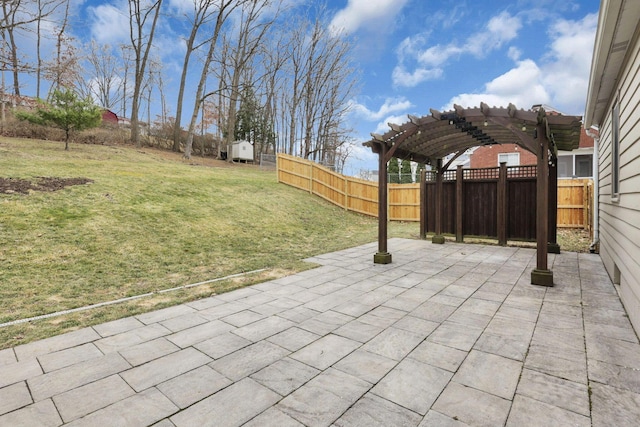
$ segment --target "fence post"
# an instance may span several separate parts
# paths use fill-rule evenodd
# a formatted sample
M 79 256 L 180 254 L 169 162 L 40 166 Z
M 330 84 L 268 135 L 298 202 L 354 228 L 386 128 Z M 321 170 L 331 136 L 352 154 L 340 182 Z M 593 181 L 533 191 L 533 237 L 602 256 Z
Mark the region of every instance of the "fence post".
M 458 164 L 456 172 L 456 242 L 463 243 L 463 166 Z
M 436 199 L 435 222 L 435 234 L 432 238 L 432 243 L 439 244 L 445 244 L 445 239 L 442 233 L 442 223 L 443 197 L 444 199 L 443 190 L 443 175 L 444 171 L 442 168 L 442 159 L 437 159 L 436 166 Z
M 506 195 L 507 177 L 507 167 L 505 162 L 500 162 L 497 193 L 497 226 L 498 244 L 501 246 L 506 246 L 507 242 L 507 199 Z
M 307 165 L 309 169 L 309 190 L 310 194 L 313 194 L 313 170 L 314 166 L 313 163 L 307 160 Z
M 347 176 L 344 176 L 344 206 L 345 210 L 349 210 L 348 207 L 349 207 L 348 202 L 348 181 Z
M 548 252 L 551 253 L 559 254 L 561 249 L 557 241 L 557 220 L 558 190 L 557 167 L 557 159 L 554 160 L 549 167 L 548 189 L 549 193 L 548 220 Z
M 583 181 L 583 229 L 588 229 L 588 209 L 589 203 L 588 198 L 589 194 L 587 180 Z
M 420 239 L 426 239 L 427 231 L 427 209 L 426 172 L 425 168 L 420 171 L 420 214 L 419 212 L 420 220 Z

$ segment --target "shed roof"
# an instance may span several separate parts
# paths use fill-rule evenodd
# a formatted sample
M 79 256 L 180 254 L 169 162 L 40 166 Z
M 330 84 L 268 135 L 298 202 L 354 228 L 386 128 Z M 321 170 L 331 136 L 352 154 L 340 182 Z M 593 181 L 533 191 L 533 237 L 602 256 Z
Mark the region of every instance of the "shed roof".
M 372 134 L 372 139 L 362 144 L 371 148 L 373 152 L 380 153 L 384 144 L 388 156 L 412 160 L 423 163 L 432 163 L 450 154 L 460 155 L 468 148 L 485 145 L 515 143 L 537 155 L 539 144 L 534 137 L 535 128 L 540 124 L 546 129 L 548 138 L 557 150 L 572 150 L 578 148 L 580 139 L 581 117 L 556 114 L 547 114 L 542 107 L 536 111 L 517 109 L 512 103 L 507 107 L 490 107 L 482 102 L 480 107 L 466 108 L 455 105 L 453 110 L 442 112 L 432 109 L 430 115 L 419 117 L 408 115 L 409 121 L 401 125 L 389 124 L 391 129 L 383 135 Z

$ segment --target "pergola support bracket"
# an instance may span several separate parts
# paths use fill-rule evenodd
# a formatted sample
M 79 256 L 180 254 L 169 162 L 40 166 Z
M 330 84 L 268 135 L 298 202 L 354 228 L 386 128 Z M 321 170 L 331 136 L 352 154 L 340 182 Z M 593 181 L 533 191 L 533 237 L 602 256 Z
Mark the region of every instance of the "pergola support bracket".
M 435 244 L 444 244 L 445 242 L 445 237 L 442 235 L 434 235 L 432 238 L 432 243 Z
M 548 270 L 536 269 L 538 268 L 532 270 L 531 275 L 531 284 L 536 285 L 548 287 L 554 287 L 553 278 L 553 271 L 546 269 Z
M 548 242 L 547 249 L 548 247 L 548 253 L 559 254 L 561 253 L 561 249 L 560 245 L 556 242 Z
M 390 253 L 386 252 L 377 252 L 374 256 L 374 263 L 377 264 L 390 264 L 392 261 L 392 256 Z

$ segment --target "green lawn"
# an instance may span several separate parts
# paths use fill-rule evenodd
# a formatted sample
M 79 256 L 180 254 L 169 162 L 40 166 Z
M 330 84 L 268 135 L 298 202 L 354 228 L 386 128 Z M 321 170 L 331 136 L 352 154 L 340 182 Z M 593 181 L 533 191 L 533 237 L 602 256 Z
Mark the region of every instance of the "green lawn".
M 375 241 L 377 237 L 377 220 L 344 211 L 302 191 L 277 183 L 275 172 L 249 166 L 213 167 L 157 151 L 118 146 L 72 145 L 67 152 L 59 142 L 0 138 L 0 178 L 20 178 L 36 181 L 37 177 L 86 178 L 93 180 L 91 184 L 71 186 L 56 192 L 31 191 L 29 195 L 0 193 L 0 323 L 31 317 L 184 285 L 257 269 L 268 269 L 263 273 L 164 294 L 98 309 L 0 328 L 0 349 L 90 325 L 198 298 L 308 268 L 301 260 L 307 257 Z M 389 237 L 418 237 L 418 223 L 391 223 Z

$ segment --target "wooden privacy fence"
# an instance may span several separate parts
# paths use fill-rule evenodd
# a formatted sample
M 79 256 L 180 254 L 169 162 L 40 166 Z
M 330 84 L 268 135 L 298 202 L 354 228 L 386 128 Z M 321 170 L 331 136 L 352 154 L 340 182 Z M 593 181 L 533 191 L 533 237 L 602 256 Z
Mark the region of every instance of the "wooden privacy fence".
M 421 224 L 421 235 L 430 232 L 456 235 L 457 241 L 462 241 L 464 235 L 471 236 L 497 238 L 503 245 L 508 240 L 534 240 L 536 236 L 536 166 L 507 167 L 501 168 L 459 169 L 445 171 L 442 178 L 442 222 L 440 232 L 438 232 L 436 222 L 436 205 L 437 189 L 436 172 L 427 170 L 423 189 L 424 211 L 425 216 Z
M 594 186 L 592 179 L 558 179 L 557 222 L 558 227 L 577 228 L 588 229 L 591 233 L 593 226 Z
M 307 191 L 345 209 L 377 218 L 378 210 L 378 183 L 338 174 L 314 162 L 286 154 L 277 154 L 277 174 L 279 182 Z M 591 228 L 592 214 L 593 185 L 591 179 L 575 179 L 573 180 L 558 180 L 558 227 Z M 388 184 L 388 215 L 390 220 L 405 221 L 420 221 L 420 183 L 412 184 Z M 514 186 L 509 197 L 512 199 L 519 195 Z M 472 195 L 474 185 L 470 185 L 466 190 Z M 524 209 L 532 209 L 535 213 L 535 206 L 524 205 Z M 444 221 L 455 221 L 453 217 L 448 219 L 445 215 Z M 479 193 L 473 203 L 479 203 L 477 199 L 482 197 Z M 496 178 L 498 168 L 492 168 L 495 172 Z M 487 193 L 486 197 L 495 197 Z

